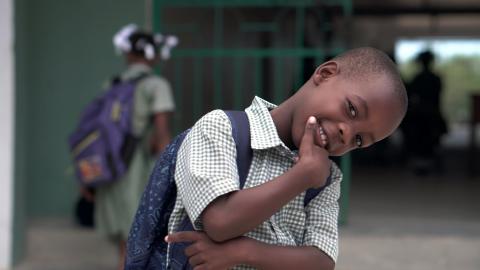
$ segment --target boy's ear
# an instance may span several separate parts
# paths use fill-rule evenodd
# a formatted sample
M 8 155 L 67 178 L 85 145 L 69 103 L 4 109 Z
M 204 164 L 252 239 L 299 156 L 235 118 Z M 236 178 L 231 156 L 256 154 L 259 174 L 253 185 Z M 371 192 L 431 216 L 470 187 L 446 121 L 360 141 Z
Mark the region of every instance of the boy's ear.
M 337 62 L 333 61 L 328 61 L 319 66 L 315 71 L 313 75 L 313 81 L 315 85 L 319 85 L 322 81 L 324 81 L 333 76 L 337 75 L 339 71 L 339 67 Z

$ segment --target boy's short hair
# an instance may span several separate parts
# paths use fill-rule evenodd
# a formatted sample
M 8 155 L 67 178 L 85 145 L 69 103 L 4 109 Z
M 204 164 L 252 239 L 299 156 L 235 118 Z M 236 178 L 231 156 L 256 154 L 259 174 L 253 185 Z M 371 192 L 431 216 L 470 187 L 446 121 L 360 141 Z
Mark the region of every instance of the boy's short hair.
M 396 94 L 403 110 L 403 114 L 405 114 L 407 109 L 408 103 L 407 93 L 399 72 L 395 64 L 387 54 L 377 49 L 370 47 L 363 47 L 350 50 L 335 57 L 331 60 L 339 63 L 341 76 L 353 80 L 369 80 L 377 76 L 386 75 L 389 79 L 392 85 L 394 93 Z

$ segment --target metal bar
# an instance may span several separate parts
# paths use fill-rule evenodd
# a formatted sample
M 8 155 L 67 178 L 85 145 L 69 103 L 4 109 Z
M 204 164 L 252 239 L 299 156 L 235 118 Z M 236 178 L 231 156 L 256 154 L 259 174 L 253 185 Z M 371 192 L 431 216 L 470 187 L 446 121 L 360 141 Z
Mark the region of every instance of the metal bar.
M 183 72 L 183 63 L 184 59 L 176 59 L 174 69 L 175 83 L 174 87 L 175 91 L 175 96 L 174 94 L 175 102 L 177 108 L 183 108 Z M 181 130 L 182 128 L 181 121 L 183 118 L 183 109 L 179 109 L 175 111 L 174 118 L 175 120 L 173 125 L 174 133 L 174 134 L 178 134 Z
M 313 6 L 318 4 L 318 0 L 177 0 L 173 1 L 168 1 L 164 4 L 168 6 L 183 7 L 214 7 L 218 6 L 227 7 L 246 7 L 250 6 L 255 7 L 265 7 L 288 6 L 294 7 L 299 6 Z M 332 1 L 323 1 L 327 4 Z M 332 2 L 336 2 L 339 0 L 336 0 Z
M 317 67 L 325 61 L 325 54 L 322 52 L 320 52 L 315 58 L 315 66 L 316 64 L 315 70 L 316 68 Z
M 203 59 L 197 58 L 194 59 L 193 70 L 194 74 L 193 75 L 193 84 L 194 86 L 192 95 L 193 99 L 193 112 L 194 120 L 198 119 L 201 116 L 203 108 L 203 86 L 202 77 L 203 70 L 201 67 L 201 60 Z
M 262 60 L 261 58 L 257 58 L 255 59 L 254 68 L 254 92 L 256 96 L 262 96 L 263 90 L 264 90 L 263 87 Z
M 219 108 L 223 105 L 222 90 L 222 66 L 219 58 L 215 58 L 214 61 L 213 73 L 214 85 L 214 107 Z M 223 41 L 223 6 L 217 6 L 214 10 L 214 30 L 215 34 L 214 39 L 214 51 L 221 50 Z
M 249 22 L 247 23 L 242 23 L 240 26 L 240 31 L 243 32 L 279 32 L 279 28 L 277 24 L 275 23 L 271 23 L 253 22 Z
M 282 59 L 277 58 L 273 61 L 275 61 L 274 70 L 274 91 L 273 100 L 275 104 L 279 104 L 285 100 L 285 96 L 284 81 L 284 76 L 282 75 L 283 67 L 283 63 Z
M 202 49 L 181 49 L 173 50 L 173 56 L 178 58 L 187 57 L 219 57 L 217 58 L 226 57 L 250 57 L 255 58 L 278 57 L 280 56 L 285 57 L 315 57 L 326 53 L 320 48 L 289 48 L 255 49 L 237 49 L 219 48 L 214 50 L 205 48 Z M 330 52 L 337 54 L 345 51 L 345 48 L 337 47 L 329 51 Z
M 238 110 L 242 109 L 243 103 L 243 96 L 242 92 L 243 88 L 243 80 L 244 82 L 243 73 L 243 58 L 235 58 L 234 61 L 234 102 L 233 100 L 234 109 Z
M 360 16 L 381 16 L 404 15 L 424 15 L 459 14 L 480 14 L 480 5 L 467 5 L 445 6 L 414 6 L 410 7 L 398 6 L 366 5 L 353 7 L 351 0 L 345 0 L 341 1 L 337 0 L 328 1 L 302 0 L 227 0 L 176 0 L 174 1 L 163 1 L 163 6 L 170 7 L 204 7 L 206 8 L 214 6 L 231 7 L 276 7 L 280 6 L 289 7 L 293 7 L 304 6 L 302 7 L 315 6 L 320 4 L 336 6 L 341 2 L 342 8 L 342 13 L 347 16 L 351 15 Z
M 163 6 L 162 5 L 163 0 L 153 0 L 152 7 L 152 11 L 151 9 L 152 15 L 152 24 L 153 22 L 152 28 L 154 32 L 161 32 L 161 11 Z
M 305 30 L 305 16 L 306 14 L 305 7 L 299 6 L 296 9 L 296 47 L 302 49 L 304 48 Z M 303 74 L 304 72 L 303 61 L 305 57 L 300 56 L 298 60 L 297 61 L 297 69 L 295 85 L 297 89 L 303 82 Z
M 353 9 L 354 9 L 353 5 L 352 0 L 344 0 L 342 1 L 343 11 L 343 15 L 347 17 L 350 17 L 353 13 Z
M 143 26 L 146 31 L 152 31 L 153 22 L 152 21 L 153 15 L 154 15 L 152 10 L 153 6 L 152 1 L 154 0 L 145 0 L 144 3 L 144 18 L 145 16 L 144 22 L 144 26 Z
M 377 16 L 382 17 L 396 15 L 446 15 L 461 14 L 459 15 L 470 14 L 474 15 L 480 13 L 480 5 L 462 6 L 434 6 L 422 6 L 414 7 L 392 6 L 387 6 L 389 7 L 374 5 L 375 6 L 366 5 L 364 6 L 358 6 L 353 9 L 353 16 Z
M 175 24 L 168 24 L 164 27 L 169 30 L 167 31 L 170 33 L 176 33 L 176 34 L 180 33 L 184 33 L 195 34 L 200 35 L 199 25 L 198 24 L 190 23 L 177 23 Z
M 151 12 L 152 12 L 152 18 L 151 23 L 154 25 L 150 26 L 154 33 L 158 33 L 161 32 L 161 16 L 162 0 L 153 0 Z M 154 72 L 157 74 L 161 74 L 161 65 L 156 65 L 155 69 L 154 67 Z

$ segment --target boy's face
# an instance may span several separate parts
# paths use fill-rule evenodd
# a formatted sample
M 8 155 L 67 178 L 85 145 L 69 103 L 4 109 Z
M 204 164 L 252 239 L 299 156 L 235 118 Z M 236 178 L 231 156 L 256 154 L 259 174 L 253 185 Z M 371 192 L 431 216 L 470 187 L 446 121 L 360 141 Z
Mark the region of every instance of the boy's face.
M 382 76 L 369 80 L 348 80 L 334 74 L 314 74 L 310 83 L 306 85 L 308 91 L 304 98 L 304 102 L 297 110 L 294 117 L 292 136 L 294 144 L 298 147 L 304 132 L 306 122 L 309 116 L 315 116 L 319 125 L 324 131 L 327 137 L 326 149 L 330 155 L 338 156 L 354 149 L 367 147 L 391 134 L 399 124 L 403 116 L 403 111 L 386 76 Z M 321 146 L 321 137 L 318 131 L 314 140 L 317 145 Z

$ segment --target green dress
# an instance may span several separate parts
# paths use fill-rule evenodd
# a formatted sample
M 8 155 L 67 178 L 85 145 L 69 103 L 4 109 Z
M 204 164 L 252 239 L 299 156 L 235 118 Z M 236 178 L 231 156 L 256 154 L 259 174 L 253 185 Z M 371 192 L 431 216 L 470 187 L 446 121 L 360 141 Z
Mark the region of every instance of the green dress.
M 127 172 L 122 178 L 113 183 L 97 188 L 96 192 L 95 211 L 95 224 L 97 229 L 100 234 L 115 241 L 126 240 L 143 191 L 148 181 L 149 176 L 154 164 L 154 159 L 150 151 L 150 136 L 153 128 L 152 117 L 155 113 L 166 112 L 170 112 L 174 110 L 174 104 L 170 86 L 166 80 L 153 74 L 151 68 L 142 64 L 133 64 L 124 72 L 120 75 L 122 80 L 127 80 L 135 78 L 145 73 L 152 74 L 138 82 L 135 91 L 133 109 L 132 125 L 133 133 L 141 139 L 135 151 Z

